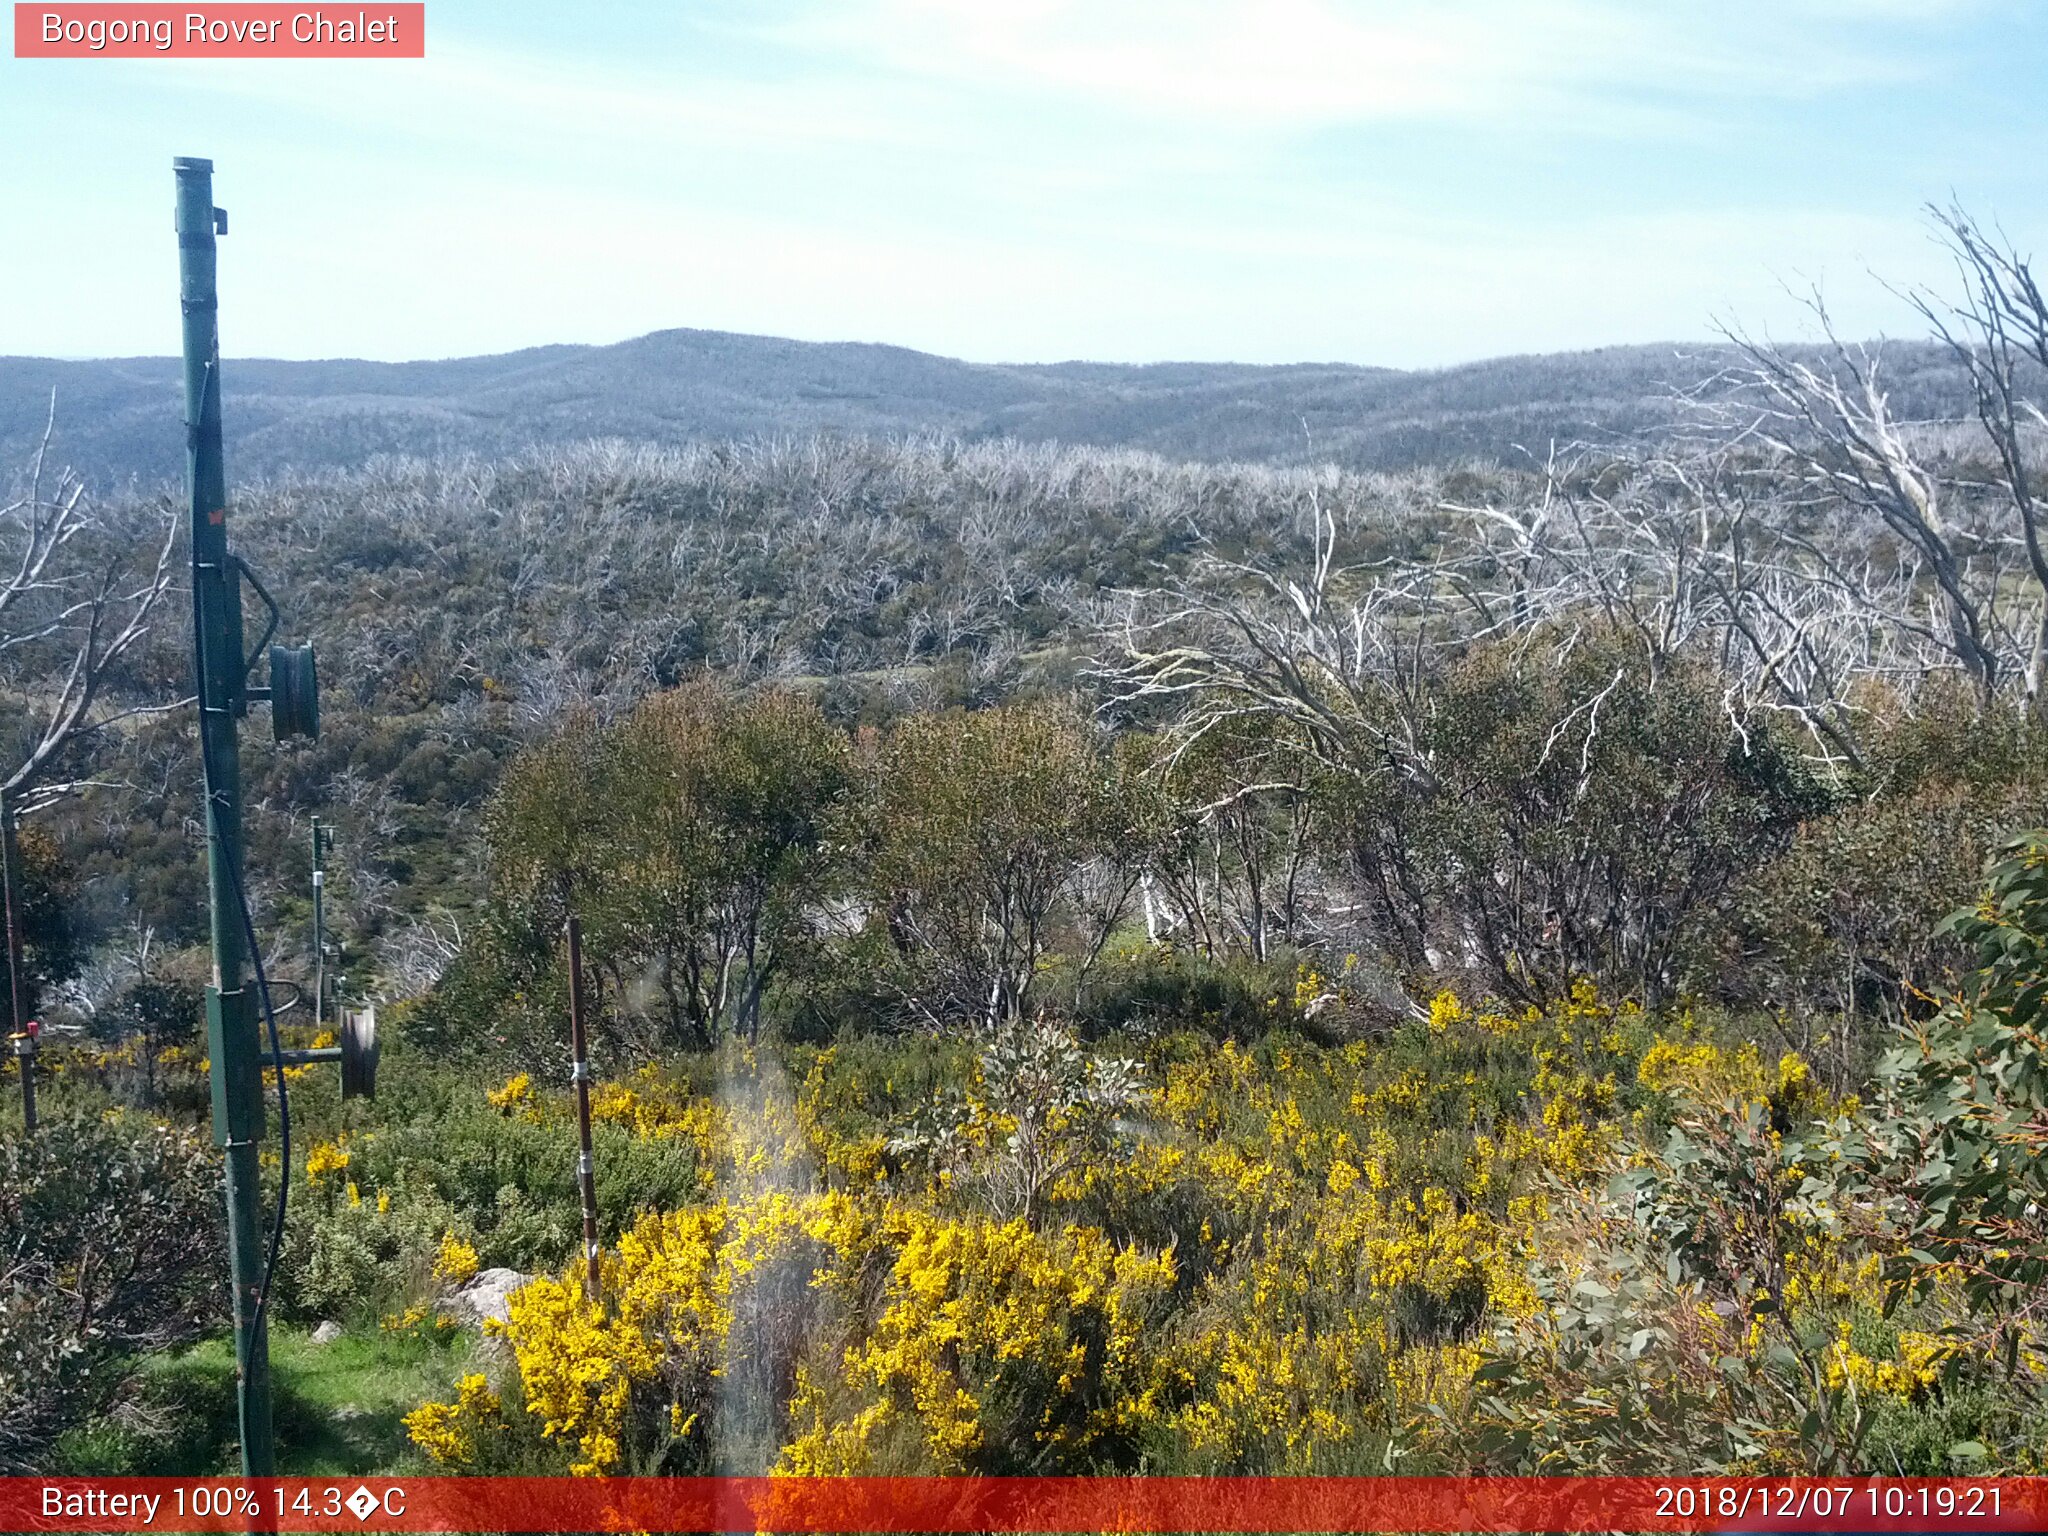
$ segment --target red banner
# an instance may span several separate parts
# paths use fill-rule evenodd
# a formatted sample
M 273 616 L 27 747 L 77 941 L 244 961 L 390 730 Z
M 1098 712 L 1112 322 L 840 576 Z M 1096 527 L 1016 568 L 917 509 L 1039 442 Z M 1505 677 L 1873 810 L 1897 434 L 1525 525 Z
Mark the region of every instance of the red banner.
M 16 57 L 146 58 L 424 58 L 424 3 L 378 3 L 357 7 L 251 3 L 180 5 L 87 3 L 14 4 L 14 51 Z
M 1429 1532 L 2003 1532 L 2048 1530 L 2048 1479 L 1780 1478 L 973 1478 L 535 1479 L 374 1477 L 361 1479 L 0 1479 L 0 1529 L 17 1532 L 830 1532 Z

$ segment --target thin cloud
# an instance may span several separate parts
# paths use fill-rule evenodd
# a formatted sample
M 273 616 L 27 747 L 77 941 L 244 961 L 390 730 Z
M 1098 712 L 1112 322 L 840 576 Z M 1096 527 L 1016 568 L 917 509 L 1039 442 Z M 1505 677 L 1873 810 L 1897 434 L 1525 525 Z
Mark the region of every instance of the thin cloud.
M 1765 324 L 1789 313 L 1777 280 L 1822 276 L 1848 330 L 1890 325 L 1865 274 L 1934 279 L 1913 210 L 1948 186 L 2020 229 L 2041 209 L 2037 189 L 2004 190 L 1941 74 L 1967 80 L 1980 111 L 1999 110 L 2007 163 L 2037 161 L 2043 120 L 1982 64 L 2012 47 L 2002 0 L 1731 0 L 1719 6 L 1586 0 L 1115 0 L 753 0 L 695 10 L 640 53 L 605 44 L 558 57 L 450 22 L 425 62 L 180 66 L 112 61 L 65 75 L 16 63 L 25 91 L 0 102 L 0 126 L 49 146 L 23 173 L 23 201 L 70 208 L 71 248 L 17 243 L 3 258 L 39 304 L 4 318 L 18 350 L 147 351 L 165 323 L 151 284 L 163 154 L 214 153 L 236 214 L 234 349 L 245 354 L 423 356 L 622 337 L 673 324 L 892 342 L 978 359 L 1225 357 L 1423 364 L 1500 352 L 1701 335 L 1717 313 Z M 1975 51 L 1967 78 L 1944 50 Z
M 1414 0 L 1121 0 L 1113 6 L 1089 0 L 834 0 L 763 28 L 763 35 L 789 46 L 869 62 L 904 75 L 1008 92 L 1044 92 L 1133 116 L 1161 115 L 1213 124 L 1283 128 L 1378 121 L 1500 118 L 1533 108 L 1582 107 L 1591 116 L 1607 112 L 1613 92 L 1738 97 L 1816 95 L 1841 86 L 1912 79 L 1931 67 L 1924 51 L 1879 48 L 1852 14 L 1814 3 L 1650 7 L 1607 0 L 1479 0 L 1455 6 Z

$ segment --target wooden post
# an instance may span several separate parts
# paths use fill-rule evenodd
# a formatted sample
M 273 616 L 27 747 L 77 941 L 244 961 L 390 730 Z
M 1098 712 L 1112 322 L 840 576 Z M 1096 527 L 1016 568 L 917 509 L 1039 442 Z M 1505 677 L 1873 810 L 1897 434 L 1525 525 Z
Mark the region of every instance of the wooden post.
M 586 1270 L 586 1293 L 593 1306 L 600 1301 L 600 1263 L 590 1101 L 590 1082 L 579 918 L 572 914 L 567 921 L 567 945 L 572 1055 L 572 1080 L 576 1089 L 579 1132 L 579 1183 L 581 1196 Z
M 18 890 L 15 817 L 5 791 L 0 789 L 0 886 L 4 886 L 6 942 L 10 989 L 11 1038 L 20 1073 L 24 1133 L 33 1136 L 38 1128 L 35 1076 L 36 1034 L 27 1016 L 21 912 L 22 893 Z

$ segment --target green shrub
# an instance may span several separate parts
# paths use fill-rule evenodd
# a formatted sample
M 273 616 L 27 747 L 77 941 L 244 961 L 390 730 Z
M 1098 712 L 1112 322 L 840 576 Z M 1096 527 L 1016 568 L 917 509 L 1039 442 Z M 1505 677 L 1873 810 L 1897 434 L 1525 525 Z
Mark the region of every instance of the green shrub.
M 302 1200 L 288 1230 L 280 1278 L 280 1298 L 285 1314 L 309 1320 L 372 1321 L 382 1312 L 400 1311 L 429 1288 L 432 1266 L 444 1233 L 463 1234 L 469 1223 L 421 1181 L 377 1192 L 388 1198 L 345 1194 L 336 1199 L 331 1189 Z
M 408 1103 L 389 1105 L 375 1130 L 348 1140 L 346 1177 L 330 1175 L 295 1201 L 299 1213 L 287 1245 L 287 1305 L 306 1319 L 359 1316 L 402 1308 L 422 1294 L 443 1233 L 452 1232 L 476 1248 L 481 1265 L 537 1272 L 565 1263 L 581 1238 L 574 1121 L 540 1121 L 492 1109 L 474 1080 L 438 1076 L 411 1084 Z M 685 1205 L 701 1195 L 697 1147 L 686 1138 L 639 1138 L 617 1124 L 598 1124 L 593 1135 L 602 1237 L 611 1242 L 644 1211 Z
M 1580 977 L 1656 1008 L 1677 994 L 1688 941 L 1742 875 L 1783 848 L 1801 821 L 1825 809 L 1830 798 L 1768 718 L 1730 719 L 1719 675 L 1702 663 L 1672 663 L 1654 671 L 1631 641 L 1615 633 L 1573 634 L 1478 648 L 1424 687 L 1416 749 L 1427 770 L 1393 774 L 1377 763 L 1362 764 L 1344 823 L 1356 899 L 1376 938 L 1409 972 L 1469 978 L 1481 989 L 1522 1002 L 1562 998 Z
M 1213 1040 L 1250 1040 L 1276 1027 L 1301 1027 L 1300 1013 L 1293 1005 L 1297 976 L 1294 952 L 1279 952 L 1264 963 L 1246 960 L 1210 961 L 1180 946 L 1138 943 L 1112 945 L 1082 991 L 1076 1022 L 1088 1036 L 1122 1035 L 1146 1040 L 1186 1030 L 1199 1032 Z
M 217 1158 L 199 1138 L 117 1114 L 47 1122 L 35 1138 L 0 1137 L 0 1252 L 6 1287 L 0 1294 L 0 1471 L 32 1471 L 57 1436 L 111 1404 L 143 1356 L 188 1342 L 221 1320 L 225 1299 Z
M 1947 925 L 1978 962 L 1959 994 L 1882 1063 L 1872 1101 L 1831 1117 L 1795 1057 L 1781 1066 L 1776 1087 L 1710 1103 L 1681 1102 L 1667 1136 L 1636 1143 L 1603 1201 L 1580 1212 L 1571 1259 L 1548 1266 L 1535 1313 L 1503 1324 L 1462 1411 L 1440 1414 L 1450 1443 L 1478 1471 L 1678 1474 L 1717 1471 L 1949 1471 L 1982 1463 L 2027 1469 L 2039 1450 L 2048 1341 L 2040 1304 L 2048 1267 L 2048 1057 L 2048 832 L 2011 839 L 1990 866 L 1986 894 Z
M 2002 844 L 1988 872 L 1988 888 L 1978 903 L 1952 917 L 1948 928 L 1973 952 L 1978 965 L 1958 997 L 1881 1064 L 1876 1098 L 1867 1119 L 1842 1137 L 1853 1170 L 1847 1188 L 1885 1214 L 1884 1234 L 1898 1241 L 1885 1270 L 1894 1298 L 1925 1298 L 1943 1286 L 1960 1290 L 1981 1334 L 1994 1342 L 2017 1386 L 2037 1384 L 2048 1365 L 2048 1320 L 2041 1301 L 2048 1282 L 2048 957 L 2048 832 L 2033 831 Z
M 1934 692 L 1907 714 L 1899 700 L 1882 699 L 1870 746 L 1871 766 L 1839 809 L 1805 822 L 1783 854 L 1757 867 L 1731 895 L 1724 924 L 1693 958 L 1688 971 L 1694 988 L 1746 1009 L 1771 1009 L 1799 1021 L 1799 1045 L 1824 1028 L 1836 1049 L 1825 1063 L 1841 1089 L 1861 1080 L 1884 1047 L 1886 1026 L 1932 1011 L 1930 999 L 1951 993 L 1972 960 L 1967 946 L 1941 920 L 1973 896 L 1990 850 L 2011 833 L 2048 818 L 2048 760 L 2038 728 L 2008 711 L 1986 716 L 1946 693 Z

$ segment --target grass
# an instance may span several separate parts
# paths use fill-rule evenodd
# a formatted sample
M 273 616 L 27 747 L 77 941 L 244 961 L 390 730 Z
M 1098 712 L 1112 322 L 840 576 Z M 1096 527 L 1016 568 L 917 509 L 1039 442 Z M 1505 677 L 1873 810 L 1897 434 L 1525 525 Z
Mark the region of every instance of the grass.
M 452 1385 L 474 1364 L 475 1340 L 464 1332 L 432 1337 L 412 1332 L 354 1331 L 327 1345 L 315 1344 L 303 1329 L 280 1328 L 272 1332 L 273 1413 L 279 1475 L 350 1476 L 404 1470 L 417 1459 L 401 1421 L 420 1401 L 451 1395 Z M 232 1341 L 221 1337 L 147 1364 L 126 1407 L 66 1436 L 58 1448 L 58 1469 L 70 1475 L 200 1475 L 240 1471 Z

